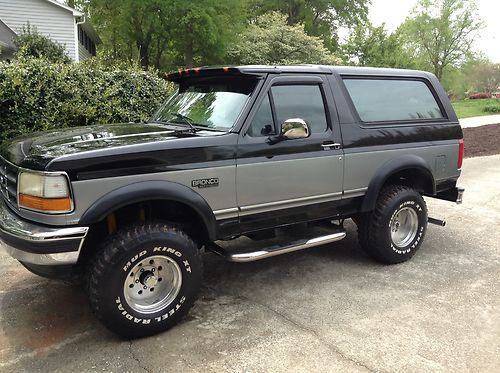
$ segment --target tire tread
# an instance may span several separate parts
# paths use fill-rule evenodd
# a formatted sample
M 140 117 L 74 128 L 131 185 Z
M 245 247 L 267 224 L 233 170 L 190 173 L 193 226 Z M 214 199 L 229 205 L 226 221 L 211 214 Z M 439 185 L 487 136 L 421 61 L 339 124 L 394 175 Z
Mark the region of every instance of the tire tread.
M 167 233 L 181 237 L 188 245 L 194 249 L 193 254 L 199 267 L 198 270 L 202 273 L 203 269 L 202 252 L 198 250 L 195 242 L 183 231 L 173 224 L 161 222 L 146 222 L 145 224 L 137 225 L 139 224 L 132 225 L 119 230 L 114 234 L 109 236 L 103 243 L 100 250 L 95 253 L 89 263 L 87 270 L 87 283 L 86 288 L 91 308 L 97 319 L 108 325 L 101 309 L 102 297 L 106 295 L 100 293 L 99 288 L 99 284 L 103 279 L 106 268 L 110 266 L 116 266 L 118 256 L 120 250 L 126 250 L 127 243 L 141 241 L 141 237 L 151 237 L 151 235 Z M 140 333 L 123 331 L 120 334 L 127 337 L 132 337 L 143 336 Z M 192 306 L 194 302 L 190 302 L 184 310 L 186 314 Z
M 401 194 L 405 192 L 415 192 L 415 190 L 409 186 L 397 184 L 391 184 L 383 187 L 380 193 L 374 210 L 368 213 L 362 215 L 358 227 L 358 237 L 360 245 L 366 253 L 378 261 L 387 264 L 395 264 L 407 260 L 403 257 L 398 261 L 391 260 L 384 253 L 386 249 L 381 244 L 382 241 L 380 236 L 385 230 L 383 225 L 386 212 L 391 202 Z M 427 215 L 427 208 L 424 200 L 422 198 L 424 211 Z

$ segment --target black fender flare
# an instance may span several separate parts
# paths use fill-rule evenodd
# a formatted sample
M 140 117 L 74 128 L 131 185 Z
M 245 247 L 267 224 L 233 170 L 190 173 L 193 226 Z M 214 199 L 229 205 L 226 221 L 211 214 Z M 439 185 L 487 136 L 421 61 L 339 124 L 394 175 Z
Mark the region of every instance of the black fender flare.
M 370 182 L 361 206 L 361 212 L 365 212 L 372 211 L 375 207 L 376 202 L 381 189 L 387 180 L 393 175 L 401 171 L 412 169 L 417 169 L 425 175 L 427 184 L 430 184 L 426 191 L 426 194 L 436 195 L 436 186 L 433 174 L 429 165 L 424 159 L 416 155 L 405 155 L 400 157 L 390 160 L 383 164 L 376 172 Z
M 80 219 L 79 224 L 83 225 L 87 225 L 99 222 L 112 212 L 131 204 L 151 200 L 166 200 L 173 201 L 185 204 L 196 212 L 205 226 L 207 238 L 211 241 L 216 240 L 216 220 L 211 208 L 203 197 L 187 186 L 175 182 L 155 180 L 138 182 L 123 186 L 109 192 L 101 197 L 96 201 L 85 211 Z

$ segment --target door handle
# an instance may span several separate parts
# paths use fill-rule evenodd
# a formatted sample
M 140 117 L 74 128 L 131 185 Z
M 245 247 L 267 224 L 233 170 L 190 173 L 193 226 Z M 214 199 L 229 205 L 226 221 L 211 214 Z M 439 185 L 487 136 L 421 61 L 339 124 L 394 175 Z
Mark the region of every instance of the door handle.
M 341 145 L 340 143 L 326 142 L 321 145 L 322 146 L 324 150 L 339 150 L 341 149 Z

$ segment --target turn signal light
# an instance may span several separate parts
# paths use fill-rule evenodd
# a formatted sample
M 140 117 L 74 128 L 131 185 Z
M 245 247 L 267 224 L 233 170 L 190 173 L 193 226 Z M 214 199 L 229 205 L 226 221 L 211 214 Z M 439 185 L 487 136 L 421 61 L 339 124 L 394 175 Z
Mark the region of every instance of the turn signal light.
M 19 194 L 19 205 L 22 207 L 34 210 L 48 212 L 67 212 L 72 210 L 71 200 L 69 197 L 65 198 L 45 198 L 39 197 L 23 194 Z

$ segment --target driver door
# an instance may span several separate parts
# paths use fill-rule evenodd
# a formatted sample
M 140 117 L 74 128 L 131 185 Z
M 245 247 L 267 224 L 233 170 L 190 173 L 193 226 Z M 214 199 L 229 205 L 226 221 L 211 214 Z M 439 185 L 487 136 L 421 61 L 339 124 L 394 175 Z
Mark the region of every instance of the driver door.
M 267 85 L 256 102 L 240 135 L 237 153 L 236 182 L 237 186 L 237 201 L 240 212 L 240 226 L 242 231 L 251 231 L 286 224 L 335 216 L 342 196 L 343 176 L 343 153 L 340 147 L 340 134 L 338 130 L 338 122 L 334 127 L 332 117 L 337 121 L 331 91 L 325 76 L 309 76 L 302 77 L 293 76 L 273 78 Z M 280 133 L 281 124 L 289 119 L 302 119 L 308 124 L 311 133 L 309 137 L 275 142 L 268 139 Z

